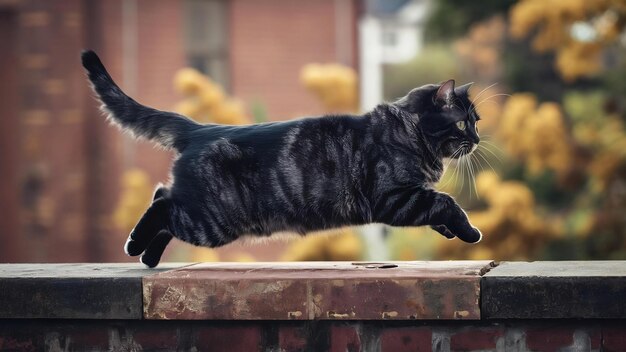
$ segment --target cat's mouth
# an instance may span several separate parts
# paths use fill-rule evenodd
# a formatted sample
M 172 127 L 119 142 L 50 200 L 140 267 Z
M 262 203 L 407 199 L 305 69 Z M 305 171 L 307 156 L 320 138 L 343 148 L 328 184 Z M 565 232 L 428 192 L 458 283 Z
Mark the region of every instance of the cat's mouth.
M 478 144 L 474 143 L 465 143 L 458 149 L 460 149 L 459 157 L 464 156 L 470 154 L 475 151 L 478 147 Z

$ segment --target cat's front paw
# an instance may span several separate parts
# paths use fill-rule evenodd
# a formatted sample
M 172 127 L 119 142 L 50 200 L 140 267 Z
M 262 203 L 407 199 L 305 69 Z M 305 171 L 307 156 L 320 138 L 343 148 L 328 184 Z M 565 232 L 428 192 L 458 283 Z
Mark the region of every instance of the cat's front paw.
M 480 242 L 482 238 L 482 234 L 479 229 L 475 227 L 471 227 L 468 231 L 464 231 L 464 233 L 457 236 L 459 238 L 465 242 L 470 243 L 476 243 Z

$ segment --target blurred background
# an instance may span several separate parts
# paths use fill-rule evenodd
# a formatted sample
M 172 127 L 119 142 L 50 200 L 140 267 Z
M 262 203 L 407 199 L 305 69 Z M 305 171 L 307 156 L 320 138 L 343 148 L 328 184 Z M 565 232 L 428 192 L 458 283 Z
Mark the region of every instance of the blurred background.
M 152 0 L 0 0 L 0 258 L 0 262 L 60 262 L 135 261 L 122 253 L 127 234 L 148 205 L 157 182 L 167 181 L 172 155 L 144 142 L 134 141 L 106 123 L 87 84 L 78 56 L 84 47 L 96 50 L 121 88 L 145 105 L 186 114 L 201 122 L 244 124 L 336 112 L 363 112 L 381 102 L 397 99 L 414 87 L 454 78 L 458 85 L 475 81 L 471 93 L 480 114 L 481 147 L 469 158 L 451 163 L 438 187 L 456 197 L 485 236 L 477 246 L 447 240 L 427 228 L 390 228 L 378 225 L 333 231 L 299 240 L 230 245 L 213 251 L 173 241 L 163 258 L 172 261 L 364 260 L 489 259 L 503 260 L 626 259 L 626 0 L 547 1 L 543 0 L 491 0 L 478 2 L 455 0 Z

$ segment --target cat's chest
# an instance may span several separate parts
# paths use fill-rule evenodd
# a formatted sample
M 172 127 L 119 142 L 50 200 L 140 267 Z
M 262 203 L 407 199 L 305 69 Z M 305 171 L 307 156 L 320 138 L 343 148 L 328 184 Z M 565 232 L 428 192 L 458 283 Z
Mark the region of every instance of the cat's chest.
M 441 178 L 443 174 L 443 165 L 440 159 L 429 161 L 423 161 L 420 165 L 420 170 L 423 176 L 425 183 L 431 185 L 429 186 L 434 186 Z

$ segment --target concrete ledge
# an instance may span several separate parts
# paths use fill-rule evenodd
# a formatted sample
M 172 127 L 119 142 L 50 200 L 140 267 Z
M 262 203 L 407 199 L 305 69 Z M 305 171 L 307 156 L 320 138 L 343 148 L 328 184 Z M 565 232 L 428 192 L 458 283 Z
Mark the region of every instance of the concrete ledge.
M 491 267 L 491 261 L 458 261 L 454 262 L 415 262 L 361 263 L 339 262 L 313 263 L 230 263 L 176 264 L 162 265 L 156 270 L 145 269 L 139 264 L 1 264 L 0 272 L 0 319 L 214 319 L 237 320 L 345 320 L 480 319 L 480 275 Z
M 563 319 L 626 319 L 626 261 L 585 262 L 504 262 L 494 268 L 492 261 L 453 261 L 449 262 L 404 262 L 370 263 L 331 262 L 319 263 L 234 263 L 170 264 L 160 266 L 158 270 L 146 269 L 139 264 L 0 264 L 0 319 L 181 320 L 292 320 L 306 321 L 329 320 L 430 320 L 472 320 L 495 321 Z
M 562 262 L 504 262 L 483 276 L 481 284 L 482 319 L 626 319 L 626 261 L 564 261 Z
M 164 265 L 155 270 L 146 268 L 141 264 L 131 264 L 108 263 L 104 264 L 0 264 L 0 319 L 49 318 L 66 319 L 141 319 L 143 310 L 142 295 L 142 277 L 182 266 L 169 264 Z

